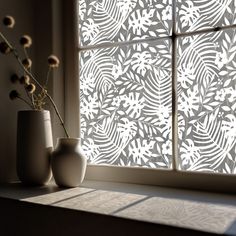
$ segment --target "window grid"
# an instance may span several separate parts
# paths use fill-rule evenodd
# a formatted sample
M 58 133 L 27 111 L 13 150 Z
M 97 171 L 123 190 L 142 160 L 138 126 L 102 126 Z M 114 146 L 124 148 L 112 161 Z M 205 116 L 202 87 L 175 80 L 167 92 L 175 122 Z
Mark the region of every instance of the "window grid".
M 177 32 L 176 25 L 176 1 L 172 1 L 172 32 L 170 36 L 156 37 L 151 38 L 147 39 L 143 39 L 120 42 L 115 42 L 103 43 L 96 45 L 78 46 L 78 53 L 85 51 L 96 49 L 100 49 L 116 47 L 120 46 L 131 45 L 139 43 L 149 43 L 154 41 L 163 40 L 171 40 L 172 44 L 171 58 L 172 66 L 172 169 L 169 170 L 176 171 L 176 170 L 180 171 L 178 168 L 179 163 L 178 156 L 179 151 L 178 148 L 178 106 L 177 83 L 177 43 L 178 39 L 191 36 L 222 31 L 229 29 L 236 29 L 236 24 L 229 25 L 223 26 L 219 26 L 211 28 L 206 28 L 202 30 L 197 30 L 190 32 Z

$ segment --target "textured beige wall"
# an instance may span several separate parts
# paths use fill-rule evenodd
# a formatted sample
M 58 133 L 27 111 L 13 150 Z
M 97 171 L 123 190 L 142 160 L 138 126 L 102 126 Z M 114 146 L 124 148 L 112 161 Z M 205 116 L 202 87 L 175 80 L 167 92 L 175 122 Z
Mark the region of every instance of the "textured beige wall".
M 0 22 L 0 29 L 9 36 L 10 40 L 17 45 L 19 37 L 23 34 L 30 34 L 33 39 L 33 45 L 30 51 L 30 55 L 33 61 L 33 69 L 34 73 L 39 80 L 44 80 L 47 72 L 47 56 L 52 53 L 56 53 L 62 61 L 63 53 L 61 44 L 62 40 L 62 33 L 60 27 L 52 27 L 55 22 L 58 26 L 60 16 L 59 11 L 53 12 L 52 9 L 53 3 L 60 11 L 59 0 L 44 1 L 36 0 L 0 0 L 0 19 L 7 14 L 13 15 L 16 20 L 15 28 L 11 30 L 5 30 Z M 16 129 L 17 111 L 26 108 L 25 105 L 18 101 L 10 101 L 8 97 L 9 91 L 17 86 L 11 84 L 9 78 L 12 73 L 16 72 L 20 73 L 21 71 L 13 56 L 5 56 L 0 53 L 0 182 L 8 182 L 17 179 L 15 170 L 16 144 Z M 61 66 L 59 70 L 55 71 L 54 76 L 49 85 L 49 90 L 53 96 L 56 91 L 63 95 L 63 70 Z M 61 130 L 57 120 L 52 113 L 53 126 L 53 130 L 55 138 L 61 136 Z M 56 102 L 60 104 L 59 109 L 63 111 L 63 103 L 64 99 L 62 95 L 56 97 Z M 55 87 L 53 81 L 55 81 Z

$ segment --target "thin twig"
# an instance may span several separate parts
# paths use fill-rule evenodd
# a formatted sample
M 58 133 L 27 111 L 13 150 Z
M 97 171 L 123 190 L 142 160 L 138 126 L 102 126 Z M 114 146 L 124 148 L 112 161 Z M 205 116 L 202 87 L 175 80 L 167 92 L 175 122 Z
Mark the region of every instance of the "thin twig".
M 29 94 L 29 93 L 24 85 L 24 89 L 26 94 L 30 101 L 32 105 L 33 109 L 35 109 L 34 103 L 32 98 Z
M 24 53 L 27 59 L 29 58 L 29 56 L 25 47 L 23 47 L 24 49 Z
M 26 59 L 30 59 L 26 48 L 24 46 L 23 49 L 24 47 L 24 52 Z M 32 74 L 32 70 L 30 66 L 29 70 Z
M 34 96 L 34 94 L 32 92 L 31 96 L 31 100 L 34 108 L 36 107 L 35 104 L 34 99 L 35 101 Z
M 30 106 L 30 108 L 34 109 L 34 107 L 32 107 L 32 106 L 28 101 L 23 98 L 19 96 L 16 97 L 18 98 L 24 102 L 28 105 Z
M 50 74 L 52 69 L 53 68 L 49 67 L 47 73 L 47 75 L 45 83 L 45 87 L 47 87 L 47 86 L 49 79 Z

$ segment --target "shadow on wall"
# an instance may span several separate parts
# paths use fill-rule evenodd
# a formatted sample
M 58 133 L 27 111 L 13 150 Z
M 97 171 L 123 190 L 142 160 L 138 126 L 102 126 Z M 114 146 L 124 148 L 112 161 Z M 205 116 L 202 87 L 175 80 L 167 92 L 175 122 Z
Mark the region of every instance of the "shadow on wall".
M 12 73 L 20 72 L 19 68 L 13 56 L 9 55 L 5 56 L 5 55 L 0 54 L 0 131 L 1 135 L 0 140 L 0 182 L 8 182 L 16 179 L 15 163 L 16 143 L 16 123 L 17 111 L 27 108 L 19 101 L 10 101 L 8 94 L 12 89 L 18 87 L 10 83 L 10 77 Z M 22 33 L 29 34 L 33 35 L 34 31 L 33 18 L 33 7 L 34 1 L 28 0 L 0 0 L 0 20 L 6 15 L 13 15 L 16 20 L 16 27 L 13 29 L 4 29 L 1 22 L 1 29 L 4 33 L 8 35 L 11 42 L 17 45 L 18 39 Z M 31 56 L 34 60 L 34 53 L 35 52 L 31 51 Z

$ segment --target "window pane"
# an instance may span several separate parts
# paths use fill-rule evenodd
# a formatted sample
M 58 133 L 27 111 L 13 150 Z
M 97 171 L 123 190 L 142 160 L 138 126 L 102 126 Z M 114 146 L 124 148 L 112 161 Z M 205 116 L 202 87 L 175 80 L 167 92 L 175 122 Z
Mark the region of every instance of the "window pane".
M 166 40 L 160 40 L 150 44 L 146 43 L 129 45 L 118 47 L 89 50 L 80 52 L 80 65 L 81 127 L 82 146 L 87 156 L 90 163 L 103 164 L 109 164 L 123 166 L 136 166 L 156 168 L 169 168 L 171 164 L 171 69 L 170 51 L 171 49 L 170 41 Z
M 178 41 L 178 104 L 179 146 L 180 166 L 181 170 L 210 171 L 224 173 L 232 173 L 236 174 L 236 55 L 236 30 L 226 30 L 220 32 L 183 38 Z
M 170 34 L 171 28 L 172 13 L 171 0 L 164 0 L 162 1 L 156 0 L 86 0 L 78 0 L 79 8 L 80 46 L 82 46 L 99 44 L 109 42 L 127 41 L 148 38 L 166 36 Z
M 193 31 L 200 30 L 206 28 L 218 26 L 222 26 L 236 24 L 236 1 L 234 0 L 187 0 L 185 1 L 181 0 L 177 0 L 177 31 L 180 32 Z

